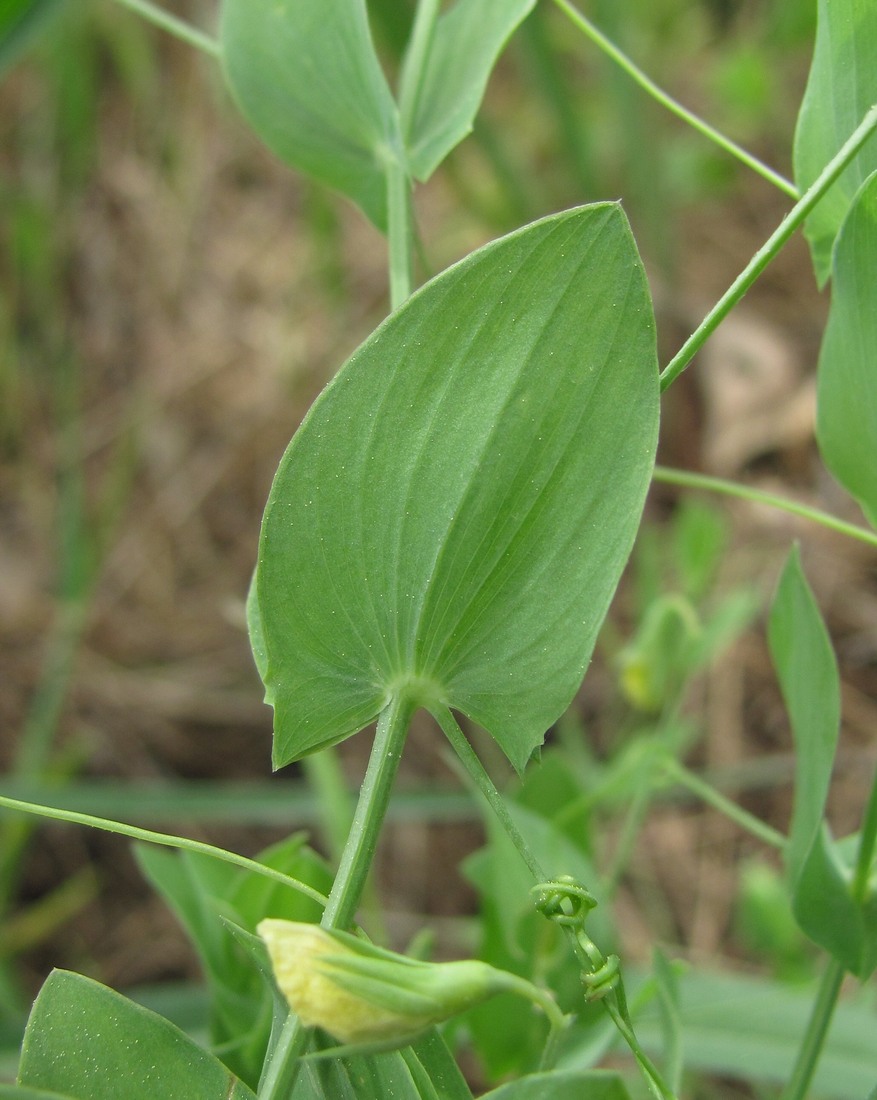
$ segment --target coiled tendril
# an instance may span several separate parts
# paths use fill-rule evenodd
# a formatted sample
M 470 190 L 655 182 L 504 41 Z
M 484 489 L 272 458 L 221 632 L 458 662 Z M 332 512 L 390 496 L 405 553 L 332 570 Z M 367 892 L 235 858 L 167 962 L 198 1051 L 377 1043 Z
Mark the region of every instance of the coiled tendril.
M 580 976 L 585 989 L 585 996 L 588 1001 L 596 1001 L 617 987 L 620 976 L 620 962 L 618 956 L 613 954 L 605 957 L 586 933 L 584 927 L 588 914 L 598 903 L 589 891 L 570 876 L 560 876 L 553 881 L 539 884 L 532 889 L 536 907 L 546 918 L 569 930 L 579 950 L 579 958 L 590 963 L 590 969 L 583 969 Z

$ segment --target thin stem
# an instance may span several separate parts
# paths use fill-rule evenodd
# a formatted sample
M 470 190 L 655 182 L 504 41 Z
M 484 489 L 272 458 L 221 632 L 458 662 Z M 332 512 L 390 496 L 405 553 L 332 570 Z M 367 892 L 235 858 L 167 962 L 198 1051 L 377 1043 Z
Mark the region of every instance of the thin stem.
M 681 348 L 661 374 L 661 391 L 666 390 L 684 369 L 725 317 L 740 300 L 856 155 L 877 128 L 877 105 L 870 107 L 859 125 L 762 247 L 757 251 L 748 265 Z
M 408 728 L 416 704 L 404 696 L 396 696 L 381 714 L 355 813 L 337 874 L 320 923 L 325 928 L 346 929 L 352 924 L 371 866 L 392 790 Z M 291 1094 L 300 1057 L 304 1052 L 309 1034 L 294 1014 L 290 1012 L 282 1029 L 277 1044 L 265 1065 L 258 1100 L 285 1100 Z
M 390 297 L 391 310 L 395 310 L 404 303 L 411 294 L 413 281 L 412 272 L 413 213 L 411 181 L 406 168 L 400 159 L 392 155 L 388 155 L 386 166 L 388 205 L 388 230 Z
M 461 762 L 467 774 L 502 826 L 537 883 L 546 881 L 549 877 L 529 847 L 516 825 L 509 812 L 504 799 L 491 780 L 480 760 L 451 712 L 446 707 L 437 706 L 430 711 L 444 733 Z
M 15 811 L 60 821 L 82 825 L 125 836 L 136 840 L 210 856 L 273 880 L 298 891 L 325 907 L 328 900 L 325 895 L 292 877 L 256 861 L 207 843 L 145 829 L 79 812 L 65 810 L 27 802 L 0 795 L 0 807 Z
M 852 897 L 859 905 L 863 905 L 867 898 L 872 864 L 877 843 L 877 773 L 875 773 L 861 831 L 855 871 L 851 888 Z
M 799 193 L 794 184 L 685 107 L 660 87 L 624 53 L 613 43 L 582 13 L 566 0 L 555 0 L 556 4 L 581 31 L 642 88 L 664 107 L 721 148 L 732 155 L 794 200 L 798 199 Z
M 197 49 L 216 59 L 221 56 L 221 46 L 217 40 L 147 0 L 116 0 L 121 4 L 136 12 L 148 21 Z
M 769 506 L 812 521 L 836 532 L 856 539 L 877 547 L 877 533 L 862 527 L 841 520 L 827 512 L 804 505 L 797 502 L 738 483 L 693 472 L 655 466 L 654 480 L 668 484 L 714 492 Z
M 789 1081 L 781 1096 L 781 1100 L 803 1100 L 806 1096 L 815 1071 L 837 1002 L 844 975 L 844 965 L 832 958 L 824 972 L 803 1040 Z
M 496 788 L 450 710 L 445 706 L 436 705 L 429 710 L 447 737 L 471 780 L 496 816 L 537 883 L 546 882 L 546 875 L 537 858 L 516 826 L 500 793 Z M 608 992 L 601 1002 L 629 1047 L 654 1093 L 662 1100 L 672 1100 L 673 1094 L 639 1043 L 630 1018 L 622 979 L 619 972 L 617 985 Z M 587 954 L 572 928 L 562 926 L 584 971 L 591 971 L 595 960 Z
M 670 778 L 696 795 L 703 801 L 717 810 L 763 842 L 782 851 L 787 847 L 787 838 L 780 832 L 774 829 L 732 801 L 672 757 L 665 757 L 661 762 L 663 769 Z

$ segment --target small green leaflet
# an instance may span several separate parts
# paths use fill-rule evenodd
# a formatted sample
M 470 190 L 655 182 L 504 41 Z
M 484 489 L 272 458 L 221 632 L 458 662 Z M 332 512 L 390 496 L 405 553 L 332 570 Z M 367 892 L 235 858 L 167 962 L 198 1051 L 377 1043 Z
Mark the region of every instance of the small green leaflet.
M 794 172 L 796 184 L 802 193 L 812 184 L 877 99 L 877 4 L 872 0 L 818 0 L 817 38 L 809 78 L 796 129 L 794 151 Z M 877 142 L 870 140 L 807 219 L 805 231 L 810 247 L 818 282 L 823 285 L 830 275 L 832 246 L 855 194 L 867 176 L 877 168 Z
M 279 158 L 349 196 L 377 226 L 386 225 L 386 169 L 388 160 L 402 157 L 397 110 L 372 44 L 364 0 L 222 0 L 220 38 L 224 74 L 234 99 L 259 137 Z
M 548 217 L 479 250 L 426 285 L 365 342 L 316 401 L 281 461 L 265 512 L 251 612 L 269 702 L 275 707 L 274 763 L 278 767 L 363 729 L 397 693 L 455 708 L 485 727 L 519 770 L 575 695 L 633 540 L 653 467 L 658 421 L 658 382 L 653 313 L 645 277 L 625 216 L 616 204 L 596 204 Z
M 875 277 L 877 273 L 877 175 L 875 171 L 857 193 L 838 236 L 833 255 L 832 299 L 829 319 L 820 354 L 818 370 L 817 437 L 823 460 L 839 482 L 857 499 L 872 526 L 877 527 L 877 309 L 874 302 Z

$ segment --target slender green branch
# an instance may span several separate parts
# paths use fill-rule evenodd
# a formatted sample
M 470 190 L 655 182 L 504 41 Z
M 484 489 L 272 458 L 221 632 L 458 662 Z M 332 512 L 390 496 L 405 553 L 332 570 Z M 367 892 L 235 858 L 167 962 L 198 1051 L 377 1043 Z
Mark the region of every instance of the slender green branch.
M 844 965 L 832 958 L 824 972 L 803 1040 L 789 1081 L 781 1095 L 781 1100 L 803 1100 L 807 1095 L 825 1040 L 837 1002 L 844 975 Z
M 685 107 L 662 89 L 613 43 L 581 12 L 566 0 L 555 0 L 556 4 L 581 31 L 642 88 L 665 108 L 782 191 L 793 200 L 798 200 L 799 194 L 794 184 Z
M 149 0 L 116 0 L 121 4 L 136 12 L 149 22 L 217 60 L 221 55 L 221 46 L 217 40 L 154 4 Z
M 162 833 L 83 813 L 30 803 L 0 795 L 0 807 L 49 819 L 88 826 L 141 841 L 209 856 L 273 880 L 298 891 L 325 907 L 328 900 L 323 894 L 297 879 L 251 859 L 212 845 L 182 837 Z
M 388 204 L 388 226 L 390 297 L 391 309 L 395 310 L 404 303 L 411 294 L 413 282 L 412 270 L 413 232 L 412 188 L 407 169 L 401 159 L 391 154 L 387 156 L 386 169 Z
M 862 527 L 841 520 L 831 514 L 770 493 L 737 483 L 693 472 L 655 466 L 654 480 L 664 483 L 714 492 L 769 506 L 812 521 L 834 531 L 877 547 L 877 533 Z
M 451 712 L 446 706 L 437 705 L 429 709 L 445 734 L 471 780 L 499 821 L 537 883 L 546 882 L 546 875 L 537 858 L 516 826 L 502 796 L 493 783 L 480 760 Z M 606 993 L 601 1002 L 628 1046 L 655 1095 L 662 1100 L 673 1100 L 673 1094 L 639 1043 L 629 1015 L 622 976 L 618 973 L 617 984 Z M 561 925 L 585 973 L 592 971 L 593 967 L 606 962 L 601 954 L 596 959 L 585 950 L 580 938 L 572 927 Z
M 394 698 L 381 715 L 350 831 L 321 923 L 324 928 L 346 929 L 352 924 L 372 863 L 415 704 L 405 696 Z M 292 1092 L 300 1056 L 304 1053 L 309 1034 L 294 1014 L 290 1013 L 281 1031 L 278 1042 L 265 1066 L 259 1089 L 259 1100 L 285 1100 Z
M 782 851 L 787 847 L 787 839 L 782 833 L 768 825 L 732 801 L 672 757 L 667 756 L 661 762 L 664 771 L 670 778 L 696 795 L 703 801 L 717 810 L 763 842 Z
M 877 128 L 877 105 L 870 107 L 859 125 L 766 242 L 756 253 L 746 267 L 671 361 L 661 374 L 661 391 L 666 390 L 684 369 L 729 312 L 743 297 L 751 286 L 861 149 Z
M 430 711 L 449 741 L 470 779 L 484 799 L 509 837 L 536 882 L 546 881 L 549 876 L 530 849 L 511 816 L 504 799 L 493 783 L 480 760 L 459 725 L 448 708 L 444 706 L 437 706 Z

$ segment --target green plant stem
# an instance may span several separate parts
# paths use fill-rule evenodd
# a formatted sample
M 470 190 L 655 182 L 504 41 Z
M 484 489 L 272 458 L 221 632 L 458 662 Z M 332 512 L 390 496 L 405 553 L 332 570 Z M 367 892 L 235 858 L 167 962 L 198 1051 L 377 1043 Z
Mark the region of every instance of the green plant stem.
M 832 958 L 824 972 L 803 1040 L 790 1078 L 781 1096 L 781 1100 L 803 1100 L 806 1096 L 815 1071 L 837 1002 L 845 971 L 842 963 Z
M 221 55 L 221 46 L 217 40 L 147 0 L 117 0 L 117 2 L 134 11 L 151 23 L 217 60 Z
M 391 310 L 395 310 L 404 303 L 411 294 L 413 281 L 412 275 L 413 229 L 412 192 L 411 181 L 406 168 L 400 157 L 389 155 L 386 164 L 388 207 L 388 231 L 390 300 Z
M 469 777 L 498 820 L 537 883 L 547 881 L 549 876 L 530 849 L 511 816 L 502 796 L 493 783 L 476 753 L 448 708 L 443 706 L 437 706 L 430 711 L 447 738 Z
M 79 824 L 128 837 L 132 839 L 209 856 L 258 874 L 296 890 L 324 906 L 329 902 L 325 895 L 299 880 L 251 859 L 209 844 L 169 834 L 162 833 L 83 813 L 65 810 L 27 802 L 0 795 L 0 808 L 68 823 Z
M 812 521 L 836 532 L 877 547 L 877 533 L 862 527 L 841 520 L 831 514 L 770 493 L 737 483 L 697 473 L 659 466 L 655 466 L 654 481 L 718 493 L 759 504 L 763 504 Z
M 861 830 L 856 866 L 851 887 L 851 893 L 856 903 L 862 906 L 867 899 L 870 877 L 877 841 L 877 771 L 874 778 Z
M 356 810 L 339 866 L 321 922 L 324 928 L 346 929 L 352 924 L 371 866 L 396 775 L 409 724 L 416 704 L 405 695 L 395 697 L 381 714 Z M 300 1057 L 304 1052 L 309 1034 L 294 1014 L 290 1013 L 282 1029 L 277 1044 L 266 1063 L 259 1089 L 259 1100 L 286 1100 L 291 1094 Z
M 703 801 L 717 810 L 763 842 L 782 851 L 787 847 L 787 839 L 782 833 L 766 824 L 728 798 L 672 757 L 666 757 L 661 760 L 661 765 L 667 776 L 696 795 Z
M 546 882 L 547 875 L 515 824 L 503 799 L 450 710 L 444 705 L 430 707 L 431 713 L 447 737 L 470 779 L 495 815 L 537 883 Z M 619 974 L 618 985 L 607 993 L 601 1002 L 628 1046 L 655 1095 L 663 1100 L 672 1100 L 674 1095 L 639 1043 L 628 1012 L 623 980 Z M 584 971 L 591 971 L 593 960 L 584 949 L 571 928 L 563 928 Z
M 566 0 L 555 0 L 556 4 L 581 31 L 634 81 L 665 108 L 782 191 L 793 200 L 797 200 L 800 194 L 794 184 L 682 105 L 661 88 L 622 51 L 612 42 L 581 12 Z
M 685 368 L 725 317 L 744 295 L 860 150 L 877 128 L 877 104 L 867 111 L 861 122 L 814 182 L 783 220 L 778 228 L 755 254 L 747 266 L 673 358 L 660 376 L 662 392 L 667 389 Z

